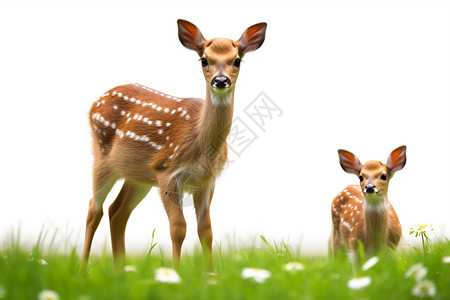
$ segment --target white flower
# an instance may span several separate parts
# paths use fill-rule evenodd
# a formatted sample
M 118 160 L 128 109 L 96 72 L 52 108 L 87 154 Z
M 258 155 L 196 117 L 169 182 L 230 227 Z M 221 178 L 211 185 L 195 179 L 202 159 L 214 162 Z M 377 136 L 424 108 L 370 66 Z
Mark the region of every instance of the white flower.
M 58 295 L 55 291 L 51 290 L 42 290 L 38 295 L 38 299 L 41 300 L 59 300 L 59 296 Z
M 127 272 L 136 272 L 136 267 L 131 265 L 125 265 L 124 267 L 124 271 Z
M 302 263 L 298 262 L 290 262 L 285 265 L 284 265 L 283 269 L 292 273 L 298 273 L 296 272 L 300 271 L 304 270 L 305 266 Z
M 241 277 L 245 279 L 250 278 L 259 283 L 263 283 L 266 279 L 271 277 L 271 275 L 270 271 L 262 269 L 254 268 L 245 268 L 242 270 Z
M 371 282 L 371 278 L 367 276 L 365 277 L 360 277 L 354 278 L 348 281 L 347 286 L 351 289 L 358 290 L 368 286 Z
M 362 267 L 362 270 L 365 271 L 366 271 L 371 268 L 376 264 L 378 263 L 379 259 L 377 256 L 375 256 L 366 261 Z
M 450 262 L 450 256 L 446 256 L 442 258 L 442 263 L 444 263 L 449 264 Z
M 427 272 L 427 268 L 422 265 L 421 263 L 418 263 L 413 265 L 406 271 L 405 276 L 407 278 L 414 277 L 417 283 L 418 282 L 420 281 L 426 276 Z
M 6 298 L 5 297 L 6 295 L 6 291 L 4 287 L 0 285 L 0 299 Z
M 210 285 L 217 285 L 217 282 L 218 284 L 216 277 L 217 279 L 217 274 L 213 272 L 205 272 L 201 275 L 205 278 L 206 278 L 206 283 Z
M 162 267 L 155 270 L 155 280 L 158 281 L 166 283 L 178 283 L 182 280 L 181 279 L 178 274 L 174 269 Z
M 47 263 L 44 259 L 40 259 L 39 262 L 39 264 L 43 265 L 47 265 Z
M 434 297 L 436 294 L 436 288 L 433 282 L 429 280 L 424 280 L 420 282 L 413 288 L 412 293 L 414 296 L 423 298 L 424 297 Z

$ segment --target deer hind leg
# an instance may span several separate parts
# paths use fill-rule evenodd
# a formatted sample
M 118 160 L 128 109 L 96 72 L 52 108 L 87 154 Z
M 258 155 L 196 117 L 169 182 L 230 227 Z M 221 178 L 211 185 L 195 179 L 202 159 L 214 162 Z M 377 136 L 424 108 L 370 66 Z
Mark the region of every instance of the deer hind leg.
M 210 213 L 210 206 L 214 191 L 214 184 L 213 186 L 208 187 L 203 190 L 196 192 L 193 196 L 194 200 L 194 204 L 197 217 L 198 230 L 198 234 L 202 247 L 203 251 L 204 261 L 206 265 L 206 270 L 209 272 L 214 272 L 214 265 L 212 247 L 213 238 L 211 226 Z
M 340 249 L 342 249 L 342 239 L 340 229 L 340 215 L 337 210 L 334 209 L 335 205 L 333 200 L 332 222 L 332 232 L 331 245 L 333 256 L 337 255 Z
M 338 252 L 342 247 L 342 241 L 340 235 L 339 229 L 334 228 L 333 230 L 332 237 L 332 251 L 334 256 L 336 256 Z
M 109 172 L 104 170 L 99 166 L 94 166 L 93 188 L 94 194 L 89 203 L 89 207 L 88 212 L 86 223 L 86 228 L 84 245 L 82 257 L 82 269 L 86 269 L 89 256 L 91 248 L 93 237 L 103 215 L 103 210 L 102 206 L 108 194 L 114 185 L 117 179 L 113 174 Z
M 181 253 L 181 248 L 185 238 L 186 232 L 186 223 L 183 212 L 182 206 L 181 191 L 179 181 L 175 178 L 162 177 L 158 180 L 161 198 L 169 220 L 172 245 L 173 262 L 174 266 L 179 266 Z
M 134 183 L 126 180 L 118 196 L 109 208 L 109 214 L 111 238 L 113 256 L 115 265 L 121 261 L 124 261 L 125 257 L 125 231 L 128 220 L 131 213 L 134 209 L 144 198 L 148 193 L 152 187 L 151 185 L 139 183 Z

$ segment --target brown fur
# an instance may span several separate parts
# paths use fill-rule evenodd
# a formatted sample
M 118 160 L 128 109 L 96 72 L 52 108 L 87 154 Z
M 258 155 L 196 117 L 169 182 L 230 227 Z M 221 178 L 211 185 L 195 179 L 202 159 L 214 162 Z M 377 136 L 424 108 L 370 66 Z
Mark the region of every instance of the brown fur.
M 380 251 L 384 245 L 392 247 L 396 247 L 400 241 L 402 229 L 398 217 L 393 207 L 387 199 L 387 205 L 388 209 L 380 212 L 365 212 L 364 207 L 364 197 L 360 187 L 356 185 L 350 185 L 339 194 L 333 201 L 331 210 L 333 227 L 332 242 L 333 252 L 336 256 L 338 250 L 345 244 L 352 251 L 357 250 L 358 240 L 362 242 L 364 248 L 369 255 Z M 342 224 L 341 218 L 350 225 L 353 230 L 351 230 Z M 348 209 L 350 204 L 353 209 Z M 346 195 L 346 191 L 350 193 L 350 195 Z M 356 211 L 353 207 L 357 207 Z M 356 202 L 358 200 L 363 202 Z
M 395 248 L 400 241 L 402 229 L 397 215 L 393 207 L 390 203 L 387 196 L 389 181 L 394 172 L 391 170 L 400 170 L 404 165 L 406 161 L 406 147 L 403 146 L 398 148 L 391 153 L 390 159 L 395 158 L 398 164 L 392 165 L 391 168 L 384 164 L 378 161 L 370 161 L 362 166 L 358 158 L 348 151 L 343 150 L 339 150 L 340 161 L 343 170 L 363 178 L 359 185 L 350 185 L 339 194 L 332 202 L 332 221 L 333 225 L 332 238 L 332 246 L 334 255 L 344 244 L 352 253 L 357 249 L 358 239 L 362 243 L 366 255 L 370 256 L 375 254 L 387 246 Z M 373 184 L 376 189 L 376 193 L 363 194 L 363 191 L 368 184 Z M 385 181 L 381 178 L 383 174 L 387 175 Z
M 161 198 L 169 220 L 174 264 L 178 266 L 182 245 L 187 230 L 181 203 L 183 192 L 192 193 L 198 221 L 198 234 L 204 251 L 206 267 L 210 271 L 214 270 L 212 251 L 212 233 L 209 209 L 215 186 L 215 180 L 226 162 L 227 156 L 226 139 L 231 128 L 234 99 L 234 89 L 239 70 L 234 64 L 235 60 L 246 52 L 255 50 L 261 45 L 264 38 L 265 23 L 254 25 L 259 29 L 249 35 L 246 30 L 240 40 L 248 43 L 249 38 L 254 43 L 241 47 L 238 41 L 223 39 L 205 40 L 196 26 L 186 21 L 179 20 L 179 37 L 184 46 L 195 51 L 202 57 L 208 60 L 208 65 L 203 67 L 203 71 L 207 85 L 205 100 L 193 98 L 176 98 L 138 84 L 132 84 L 115 87 L 106 93 L 92 105 L 90 112 L 90 123 L 92 128 L 94 161 L 93 174 L 93 187 L 94 195 L 90 202 L 86 224 L 86 233 L 81 267 L 86 268 L 93 237 L 103 214 L 102 204 L 117 179 L 124 178 L 125 182 L 118 196 L 109 209 L 112 247 L 115 262 L 125 259 L 125 229 L 130 214 L 153 186 L 158 186 Z M 227 77 L 232 85 L 225 88 L 212 87 L 212 80 L 218 76 Z M 258 33 L 259 38 L 251 37 Z

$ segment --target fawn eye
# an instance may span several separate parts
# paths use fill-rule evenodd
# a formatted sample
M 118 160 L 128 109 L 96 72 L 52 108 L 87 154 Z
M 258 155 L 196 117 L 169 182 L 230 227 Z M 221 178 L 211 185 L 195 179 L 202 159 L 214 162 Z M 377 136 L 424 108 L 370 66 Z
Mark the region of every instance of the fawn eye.
M 359 178 L 362 183 L 363 180 L 363 176 L 360 175 Z
M 382 180 L 386 180 L 387 178 L 386 174 L 382 174 L 381 177 Z
M 241 59 L 236 59 L 234 62 L 234 66 L 239 67 L 240 67 Z
M 201 61 L 203 67 L 207 66 L 208 64 L 208 62 L 206 58 L 202 58 Z

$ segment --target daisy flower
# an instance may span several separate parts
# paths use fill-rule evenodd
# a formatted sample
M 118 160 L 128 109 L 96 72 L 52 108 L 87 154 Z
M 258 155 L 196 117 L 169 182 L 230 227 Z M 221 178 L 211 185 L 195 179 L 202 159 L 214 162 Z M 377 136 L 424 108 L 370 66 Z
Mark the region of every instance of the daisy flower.
M 178 283 L 182 280 L 178 274 L 175 270 L 170 268 L 161 267 L 155 270 L 155 280 L 160 282 L 169 283 Z
M 271 275 L 270 271 L 262 269 L 254 268 L 245 268 L 242 270 L 241 277 L 245 279 L 250 278 L 259 283 L 263 283 L 266 279 L 271 277 Z
M 420 235 L 425 235 L 425 236 L 430 233 L 434 230 L 432 226 L 432 224 L 417 224 L 410 228 L 410 235 L 415 235 L 415 237 L 418 237 Z
M 131 265 L 125 265 L 124 267 L 124 271 L 127 272 L 136 272 L 136 267 Z
M 38 299 L 41 300 L 59 300 L 59 296 L 58 295 L 55 291 L 51 290 L 42 290 L 38 295 Z
M 429 280 L 424 280 L 420 282 L 413 288 L 412 293 L 414 296 L 422 298 L 425 297 L 434 297 L 436 294 L 436 288 L 433 282 Z
M 366 271 L 371 268 L 376 264 L 378 263 L 379 259 L 377 256 L 375 256 L 366 261 L 362 267 L 362 270 L 365 271 Z
M 5 297 L 6 295 L 6 291 L 4 287 L 0 285 L 0 299 L 6 298 Z
M 360 277 L 354 278 L 348 281 L 347 285 L 350 289 L 357 290 L 367 287 L 371 282 L 371 278 L 367 276 L 365 277 Z
M 427 268 L 422 265 L 424 264 L 418 263 L 413 265 L 406 271 L 405 276 L 407 278 L 409 278 L 414 277 L 417 283 L 418 282 L 420 281 L 426 276 L 427 272 Z
M 305 269 L 305 267 L 302 263 L 298 262 L 290 262 L 285 265 L 284 265 L 283 269 L 292 273 L 296 273 Z
M 44 259 L 40 259 L 39 262 L 39 264 L 43 265 L 47 265 L 47 263 Z
M 449 264 L 450 264 L 450 256 L 446 256 L 442 258 L 442 263 Z
M 210 285 L 217 285 L 217 274 L 213 272 L 205 272 L 202 274 L 205 279 L 206 277 L 206 283 Z

